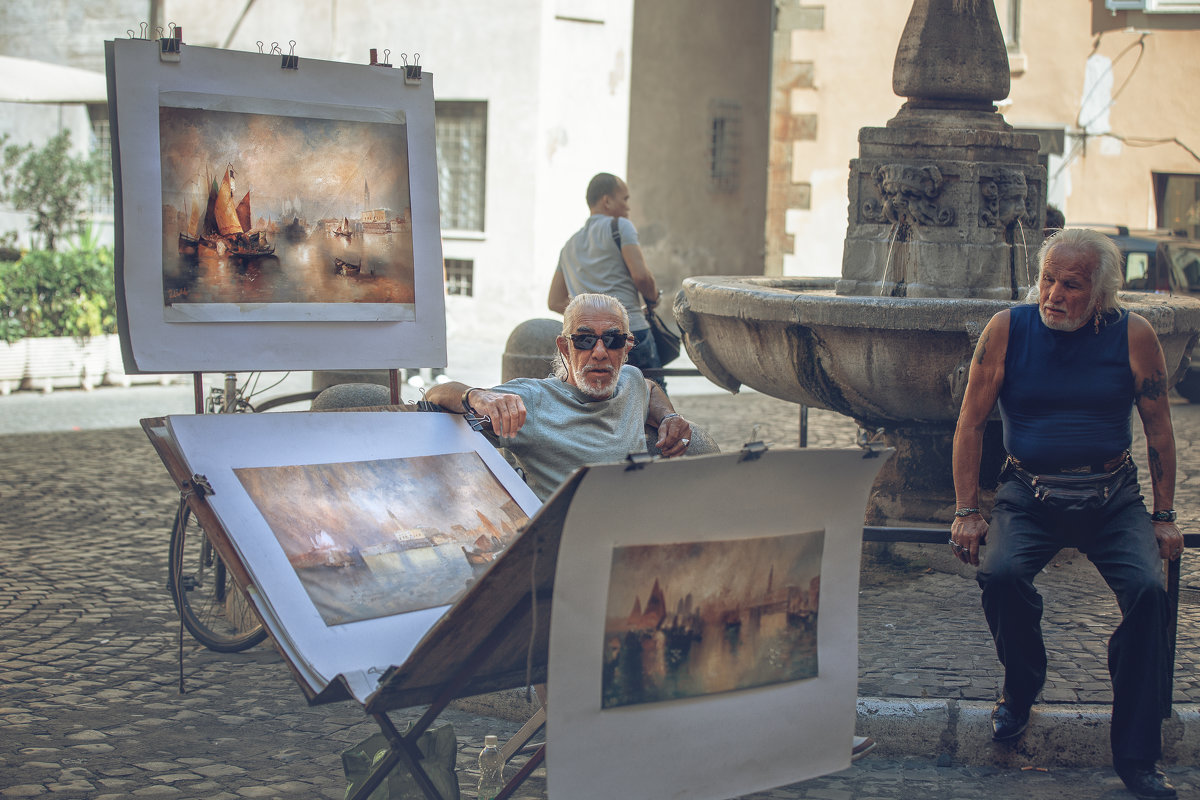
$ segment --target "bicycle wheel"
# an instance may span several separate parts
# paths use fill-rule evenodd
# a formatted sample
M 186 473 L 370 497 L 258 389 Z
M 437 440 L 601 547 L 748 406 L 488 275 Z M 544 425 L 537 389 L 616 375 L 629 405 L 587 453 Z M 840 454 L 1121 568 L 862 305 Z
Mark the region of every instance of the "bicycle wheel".
M 229 577 L 226 569 L 198 522 L 193 520 L 187 503 L 182 503 L 172 528 L 168 577 L 168 587 L 185 627 L 206 648 L 219 652 L 239 652 L 262 642 L 267 634 L 261 623 L 247 610 L 242 628 L 230 615 L 230 601 L 236 589 Z

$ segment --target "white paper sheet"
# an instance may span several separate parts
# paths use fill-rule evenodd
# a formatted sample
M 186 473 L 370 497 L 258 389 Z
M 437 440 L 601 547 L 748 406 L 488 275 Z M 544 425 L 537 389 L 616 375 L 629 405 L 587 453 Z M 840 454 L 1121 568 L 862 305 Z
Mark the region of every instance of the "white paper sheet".
M 446 362 L 444 295 L 434 136 L 432 76 L 426 71 L 419 86 L 406 85 L 402 70 L 301 59 L 298 71 L 280 69 L 280 56 L 184 46 L 178 63 L 161 62 L 156 41 L 119 40 L 108 43 L 110 97 L 120 203 L 118 263 L 119 324 L 127 373 L 152 372 L 342 369 L 444 366 Z M 407 183 L 411 217 L 403 224 L 412 241 L 412 302 L 254 302 L 252 292 L 244 302 L 166 303 L 164 241 L 166 205 L 182 214 L 181 201 L 164 202 L 159 111 L 164 107 L 376 124 L 397 123 L 407 138 Z M 355 154 L 366 171 L 349 186 L 308 188 L 298 200 L 316 217 L 323 192 L 347 194 L 365 211 L 372 167 L 369 154 Z M 270 191 L 272 174 L 250 170 L 238 190 Z M 238 147 L 227 148 L 237 170 L 243 169 Z M 365 268 L 353 280 L 379 280 Z M 227 164 L 212 164 L 219 179 Z M 271 207 L 269 217 L 278 218 L 283 209 Z M 311 153 L 297 152 L 297 158 L 312 158 Z
M 255 582 L 254 603 L 264 609 L 274 636 L 285 638 L 284 649 L 316 692 L 342 673 L 361 703 L 388 667 L 402 664 L 418 641 L 446 610 L 446 605 L 339 624 L 327 624 L 261 510 L 236 473 L 236 469 L 361 462 L 475 452 L 527 517 L 533 515 L 541 503 L 485 438 L 469 428 L 457 414 L 326 412 L 308 413 L 170 416 L 166 422 L 191 472 L 204 475 L 215 492 L 207 498 Z M 289 497 L 298 507 L 322 502 L 319 496 Z M 437 496 L 448 504 L 458 487 L 444 485 Z M 379 491 L 380 487 L 363 486 L 363 495 Z
M 575 496 L 564 526 L 556 576 L 550 637 L 548 700 L 548 787 L 550 797 L 576 799 L 621 797 L 722 799 L 783 785 L 848 767 L 855 712 L 857 680 L 857 596 L 864 510 L 871 481 L 891 452 L 866 460 L 862 451 L 779 450 L 739 463 L 737 454 L 656 462 L 640 470 L 627 471 L 622 464 L 590 468 Z M 713 694 L 602 709 L 601 693 L 604 677 L 606 609 L 614 547 L 758 539 L 823 531 L 819 576 L 818 674 L 811 678 Z M 679 597 L 663 585 L 668 614 L 680 610 Z M 640 595 L 637 610 L 648 611 L 647 594 Z

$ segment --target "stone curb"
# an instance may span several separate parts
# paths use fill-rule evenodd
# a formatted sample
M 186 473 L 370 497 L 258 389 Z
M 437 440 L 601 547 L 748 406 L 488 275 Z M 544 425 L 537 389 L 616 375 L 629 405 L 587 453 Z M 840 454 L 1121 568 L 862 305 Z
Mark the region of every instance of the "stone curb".
M 859 698 L 855 734 L 870 736 L 878 743 L 874 752 L 887 757 L 949 758 L 955 764 L 1017 768 L 1026 766 L 1068 768 L 1109 766 L 1112 762 L 1109 741 L 1110 707 L 1098 704 L 1036 704 L 1026 733 L 1014 743 L 993 743 L 990 718 L 994 703 L 948 699 Z M 1163 729 L 1164 765 L 1200 766 L 1200 704 L 1176 704 Z M 541 704 L 527 704 L 523 690 L 514 689 L 453 701 L 451 707 L 471 713 L 522 724 Z
M 856 734 L 870 736 L 878 742 L 875 752 L 885 756 L 949 757 L 954 763 L 1008 768 L 1033 767 L 1087 767 L 1111 765 L 1109 738 L 1110 707 L 1101 705 L 1067 704 L 1035 704 L 1027 731 L 1014 743 L 994 743 L 991 738 L 992 702 L 964 701 L 949 699 L 909 700 L 889 698 L 858 698 Z M 1172 715 L 1163 725 L 1163 764 L 1200 765 L 1200 704 L 1175 704 Z

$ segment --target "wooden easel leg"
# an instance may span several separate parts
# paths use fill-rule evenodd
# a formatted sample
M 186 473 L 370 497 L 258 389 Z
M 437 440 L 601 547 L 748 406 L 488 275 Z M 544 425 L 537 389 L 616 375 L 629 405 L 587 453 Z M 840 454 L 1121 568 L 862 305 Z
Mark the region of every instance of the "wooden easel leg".
M 529 741 L 546 723 L 546 689 L 545 684 L 538 684 L 533 688 L 541 704 L 539 708 L 513 737 L 509 739 L 501 749 L 501 756 L 505 764 L 524 747 Z
M 508 781 L 500 792 L 495 796 L 495 800 L 506 800 L 511 797 L 516 790 L 545 759 L 546 746 L 544 743 L 517 773 L 513 778 Z
M 386 755 L 371 770 L 365 782 L 348 800 L 366 800 L 369 796 L 383 781 L 395 766 L 404 760 L 408 771 L 428 800 L 445 800 L 422 767 L 420 762 L 424 757 L 415 743 L 423 731 L 414 729 L 407 737 L 400 733 L 384 712 L 370 715 L 376 720 L 389 743 Z

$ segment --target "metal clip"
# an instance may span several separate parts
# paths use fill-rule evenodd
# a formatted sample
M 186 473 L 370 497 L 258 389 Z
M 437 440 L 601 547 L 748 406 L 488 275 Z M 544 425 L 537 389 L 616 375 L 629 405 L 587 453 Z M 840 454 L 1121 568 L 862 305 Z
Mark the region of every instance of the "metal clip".
M 631 453 L 627 455 L 626 460 L 628 462 L 625 471 L 638 470 L 643 468 L 654 461 L 654 457 L 649 452 L 641 452 L 639 453 Z
M 193 474 L 180 495 L 186 498 L 193 495 L 203 497 L 216 494 L 205 475 L 198 474 Z
M 769 449 L 769 444 L 762 441 L 752 441 L 744 444 L 739 454 L 738 463 L 755 460 Z
M 169 33 L 165 36 L 160 36 L 159 40 L 159 52 L 160 60 L 164 62 L 179 62 L 181 56 L 182 28 L 170 22 Z M 159 31 L 161 34 L 161 27 Z
M 422 76 L 422 69 L 419 64 L 420 58 L 419 53 L 414 53 L 414 63 L 410 65 L 408 61 L 407 53 L 401 53 L 401 57 L 404 67 L 406 85 L 420 85 Z
M 298 57 L 294 53 L 296 42 L 295 40 L 289 40 L 290 49 L 288 54 L 281 54 L 281 69 L 298 70 Z

